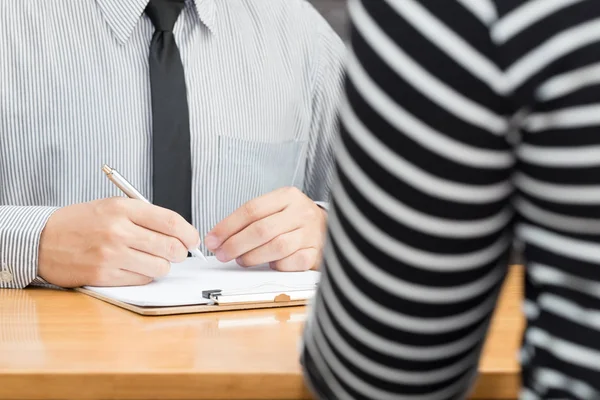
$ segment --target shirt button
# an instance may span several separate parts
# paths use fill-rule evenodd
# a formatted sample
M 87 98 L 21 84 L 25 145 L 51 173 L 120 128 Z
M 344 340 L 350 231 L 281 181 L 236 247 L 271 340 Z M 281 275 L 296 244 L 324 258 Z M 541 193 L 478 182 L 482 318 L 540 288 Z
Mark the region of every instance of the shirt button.
M 12 281 L 13 280 L 13 276 L 8 269 L 6 263 L 2 262 L 0 267 L 0 283 L 4 283 L 2 282 L 8 283 Z
M 7 283 L 12 282 L 13 278 L 12 274 L 8 271 L 4 270 L 5 271 L 0 271 L 0 282 L 4 282 Z

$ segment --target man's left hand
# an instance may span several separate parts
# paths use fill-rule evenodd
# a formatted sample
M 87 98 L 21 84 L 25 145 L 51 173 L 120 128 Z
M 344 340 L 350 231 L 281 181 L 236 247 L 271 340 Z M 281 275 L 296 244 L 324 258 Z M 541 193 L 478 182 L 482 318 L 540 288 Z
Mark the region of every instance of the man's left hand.
M 268 263 L 272 269 L 283 271 L 300 271 L 317 268 L 320 262 L 326 227 L 326 212 L 298 189 L 294 187 L 285 187 L 254 199 L 246 203 L 216 225 L 207 235 L 204 242 L 207 248 L 213 252 L 219 261 L 227 262 L 235 259 L 240 266 L 250 266 Z

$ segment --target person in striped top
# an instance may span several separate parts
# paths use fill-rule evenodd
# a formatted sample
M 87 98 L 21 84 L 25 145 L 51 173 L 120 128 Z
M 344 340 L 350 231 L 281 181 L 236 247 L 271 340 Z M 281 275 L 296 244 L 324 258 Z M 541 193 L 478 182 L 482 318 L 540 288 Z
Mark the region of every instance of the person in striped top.
M 304 335 L 302 361 L 309 386 L 319 399 L 457 399 L 467 397 L 477 373 L 477 364 L 504 277 L 511 248 L 522 252 L 526 268 L 524 311 L 527 323 L 520 355 L 523 376 L 520 399 L 600 399 L 600 1 L 589 0 L 350 0 L 351 48 L 347 66 L 346 95 L 341 111 L 342 131 L 336 150 L 336 177 L 332 192 L 322 279 Z

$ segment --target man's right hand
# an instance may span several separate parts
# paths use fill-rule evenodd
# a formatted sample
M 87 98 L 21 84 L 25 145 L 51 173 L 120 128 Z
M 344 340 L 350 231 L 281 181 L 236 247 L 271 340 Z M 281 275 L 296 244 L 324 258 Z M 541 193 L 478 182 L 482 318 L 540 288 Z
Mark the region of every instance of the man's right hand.
M 68 206 L 54 212 L 48 221 L 42 233 L 40 241 L 38 275 L 49 283 L 62 287 L 97 286 L 126 286 L 147 284 L 157 277 L 163 276 L 169 272 L 171 262 L 180 262 L 186 259 L 188 250 L 198 246 L 200 241 L 198 231 L 178 214 L 170 210 L 137 200 L 125 198 L 116 197 Z

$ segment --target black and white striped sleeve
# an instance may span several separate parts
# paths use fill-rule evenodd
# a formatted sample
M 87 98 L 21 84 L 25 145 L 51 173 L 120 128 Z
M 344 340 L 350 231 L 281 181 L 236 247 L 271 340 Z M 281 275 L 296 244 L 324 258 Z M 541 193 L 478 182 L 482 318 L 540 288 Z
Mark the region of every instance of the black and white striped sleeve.
M 321 283 L 304 333 L 302 358 L 308 385 L 320 399 L 440 399 L 460 398 L 467 393 L 474 379 L 482 345 L 504 276 L 512 240 L 511 175 L 515 161 L 508 138 L 510 106 L 502 93 L 502 73 L 494 61 L 495 51 L 485 19 L 493 18 L 493 10 L 483 8 L 474 1 L 404 0 L 350 0 L 351 48 L 347 63 L 346 98 L 341 110 L 342 130 L 336 149 L 336 172 Z

